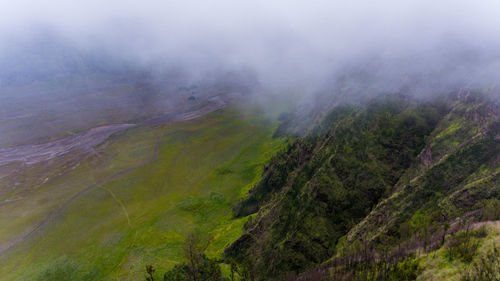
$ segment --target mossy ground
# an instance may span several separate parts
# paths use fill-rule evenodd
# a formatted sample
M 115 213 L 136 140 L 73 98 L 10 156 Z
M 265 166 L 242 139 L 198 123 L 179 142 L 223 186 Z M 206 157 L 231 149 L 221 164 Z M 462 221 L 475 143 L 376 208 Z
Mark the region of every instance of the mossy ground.
M 161 127 L 138 127 L 112 138 L 108 144 L 100 149 L 100 154 L 86 160 L 74 169 L 33 190 L 24 189 L 21 200 L 0 206 L 2 225 L 0 236 L 3 241 L 14 241 L 25 234 L 52 211 L 60 209 L 58 214 L 30 237 L 0 257 L 0 274 L 2 280 L 29 280 L 62 274 L 73 279 L 102 280 L 139 280 L 143 278 L 145 264 L 153 264 L 157 269 L 158 276 L 183 259 L 181 246 L 185 236 L 193 230 L 213 239 L 207 251 L 208 257 L 221 257 L 223 249 L 240 235 L 246 218 L 233 219 L 230 207 L 245 195 L 258 180 L 266 161 L 283 146 L 283 140 L 272 138 L 276 123 L 251 114 L 243 116 L 230 109 L 226 109 L 195 120 L 176 123 Z M 66 205 L 63 205 L 70 197 L 87 186 L 132 167 L 139 167 L 105 184 L 89 190 Z M 158 140 L 160 140 L 156 157 L 150 162 Z

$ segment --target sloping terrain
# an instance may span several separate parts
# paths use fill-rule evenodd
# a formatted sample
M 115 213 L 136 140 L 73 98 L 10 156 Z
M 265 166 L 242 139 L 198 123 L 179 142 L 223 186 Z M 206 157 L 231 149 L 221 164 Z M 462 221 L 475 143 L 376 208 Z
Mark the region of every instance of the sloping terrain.
M 153 265 L 160 280 L 164 274 L 185 260 L 182 244 L 193 231 L 210 243 L 204 252 L 215 267 L 224 262 L 223 273 L 241 280 L 263 280 L 287 278 L 291 280 L 431 280 L 447 279 L 458 280 L 483 273 L 484 264 L 494 267 L 499 234 L 497 221 L 500 217 L 500 106 L 489 97 L 468 91 L 461 91 L 445 96 L 423 99 L 397 94 L 382 95 L 367 102 L 344 103 L 333 106 L 318 125 L 302 136 L 295 134 L 282 138 L 294 123 L 284 119 L 279 128 L 258 110 L 225 108 L 225 101 L 217 97 L 201 103 L 191 111 L 179 111 L 139 120 L 132 126 L 102 133 L 91 143 L 78 143 L 82 136 L 93 136 L 94 131 L 85 132 L 43 145 L 25 146 L 35 149 L 27 156 L 12 147 L 0 151 L 13 158 L 0 167 L 0 219 L 3 226 L 0 230 L 0 275 L 3 280 L 139 280 L 144 278 L 146 265 Z M 62 152 L 50 154 L 51 148 Z
M 450 112 L 443 118 L 429 138 L 416 163 L 396 185 L 396 192 L 382 202 L 358 225 L 349 232 L 348 239 L 352 240 L 363 233 L 365 240 L 371 240 L 381 233 L 396 233 L 399 225 L 416 214 L 424 214 L 436 220 L 428 223 L 438 223 L 458 217 L 479 208 L 478 204 L 483 199 L 500 198 L 500 180 L 499 176 L 500 168 L 500 107 L 472 94 L 468 93 L 463 95 L 459 101 L 453 104 Z
M 336 256 L 349 262 L 344 263 L 335 258 L 330 266 L 351 266 L 353 260 L 364 262 L 384 260 L 383 252 L 403 256 L 421 247 L 426 251 L 458 228 L 450 229 L 448 225 L 457 218 L 468 221 L 500 218 L 485 215 L 485 205 L 492 205 L 494 210 L 500 195 L 499 171 L 500 149 L 499 105 L 486 97 L 466 90 L 443 98 L 421 101 L 399 95 L 391 95 L 375 99 L 367 104 L 336 106 L 319 126 L 305 137 L 298 138 L 290 144 L 287 150 L 274 157 L 264 171 L 262 179 L 233 210 L 236 217 L 257 213 L 245 226 L 244 234 L 226 250 L 226 256 L 236 260 L 261 279 L 273 278 L 312 269 Z M 364 256 L 345 254 L 343 249 L 357 247 L 365 249 Z M 405 243 L 405 252 L 394 252 Z
M 231 208 L 258 179 L 264 164 L 282 145 L 282 140 L 271 138 L 275 127 L 271 121 L 248 114 L 244 116 L 231 109 L 224 109 L 196 119 L 164 125 L 140 125 L 113 136 L 82 158 L 74 157 L 73 153 L 34 164 L 18 171 L 19 183 L 12 189 L 8 177 L 0 180 L 2 190 L 8 190 L 2 197 L 0 212 L 2 227 L 0 231 L 0 274 L 2 280 L 46 280 L 53 272 L 64 272 L 66 280 L 101 280 L 105 279 L 132 280 L 142 279 L 145 264 L 154 264 L 164 271 L 182 260 L 181 244 L 188 233 L 197 230 L 213 238 L 207 253 L 212 257 L 221 257 L 223 249 L 239 236 L 245 219 L 232 219 Z

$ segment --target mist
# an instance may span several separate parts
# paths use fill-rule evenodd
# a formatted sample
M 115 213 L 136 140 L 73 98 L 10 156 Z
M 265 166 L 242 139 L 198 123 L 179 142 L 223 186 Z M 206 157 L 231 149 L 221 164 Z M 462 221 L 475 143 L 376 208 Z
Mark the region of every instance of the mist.
M 79 101 L 69 103 L 71 110 L 84 106 L 92 107 L 99 103 L 99 112 L 108 112 L 113 105 L 124 101 L 120 111 L 147 109 L 155 113 L 159 107 L 175 107 L 177 95 L 163 93 L 181 88 L 206 85 L 199 90 L 249 92 L 263 104 L 269 98 L 293 101 L 299 104 L 316 104 L 321 96 L 345 97 L 403 91 L 420 96 L 446 92 L 465 87 L 496 93 L 500 72 L 500 3 L 492 1 L 281 1 L 152 1 L 104 1 L 22 0 L 13 2 L 2 0 L 0 4 L 0 88 L 4 107 L 0 109 L 0 119 L 11 119 L 13 104 L 29 113 L 29 106 L 22 103 L 26 100 L 48 99 L 56 93 L 78 88 Z M 119 99 L 100 99 L 99 91 L 111 85 L 133 85 L 129 95 Z M 144 96 L 142 84 L 147 84 L 150 95 Z M 121 121 L 115 116 L 109 116 L 108 121 Z M 63 109 L 53 106 L 49 111 L 54 112 Z
M 498 69 L 499 43 L 496 34 L 500 34 L 500 3 L 489 1 L 371 1 L 241 1 L 105 1 L 46 1 L 5 1 L 0 4 L 0 29 L 3 44 L 0 49 L 5 53 L 16 48 L 16 41 L 28 40 L 48 30 L 82 50 L 90 50 L 132 61 L 138 65 L 181 66 L 193 75 L 203 75 L 204 72 L 246 68 L 255 72 L 262 83 L 276 91 L 291 89 L 302 89 L 307 92 L 331 78 L 332 73 L 361 62 L 377 60 L 383 62 L 380 69 L 388 66 L 397 68 L 397 73 L 429 71 L 451 67 L 455 75 L 476 79 L 497 80 L 493 72 Z M 469 66 L 476 58 L 479 65 Z M 405 64 L 397 66 L 399 60 Z

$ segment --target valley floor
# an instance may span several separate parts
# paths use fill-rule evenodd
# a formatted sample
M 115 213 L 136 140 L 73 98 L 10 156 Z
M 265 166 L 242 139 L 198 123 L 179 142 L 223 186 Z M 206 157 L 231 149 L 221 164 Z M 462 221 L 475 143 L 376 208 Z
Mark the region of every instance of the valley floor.
M 1 201 L 0 210 L 0 274 L 2 280 L 38 280 L 55 271 L 71 272 L 71 280 L 137 280 L 143 278 L 145 265 L 154 264 L 159 275 L 182 260 L 181 245 L 186 235 L 195 230 L 213 239 L 206 253 L 211 257 L 222 257 L 222 251 L 240 235 L 246 218 L 233 219 L 231 209 L 232 205 L 245 195 L 258 180 L 266 163 L 283 145 L 283 140 L 271 138 L 276 124 L 252 114 L 244 116 L 229 108 L 195 119 L 162 126 L 142 125 L 113 136 L 84 158 L 70 153 L 64 157 L 31 166 L 14 179 L 7 177 L 0 180 Z

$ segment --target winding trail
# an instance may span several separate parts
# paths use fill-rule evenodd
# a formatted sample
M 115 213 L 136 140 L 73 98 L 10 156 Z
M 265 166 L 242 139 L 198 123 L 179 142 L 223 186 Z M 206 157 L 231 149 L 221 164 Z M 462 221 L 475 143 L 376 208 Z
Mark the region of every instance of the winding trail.
M 156 142 L 153 154 L 149 159 L 138 165 L 118 172 L 103 180 L 88 186 L 71 197 L 67 200 L 59 207 L 51 213 L 31 231 L 11 244 L 6 248 L 0 251 L 0 257 L 12 249 L 32 236 L 38 231 L 61 213 L 66 206 L 79 197 L 87 192 L 110 182 L 118 179 L 125 175 L 153 162 L 156 160 L 161 141 L 164 139 L 165 135 L 161 135 Z M 159 118 L 157 117 L 138 125 L 157 125 L 180 121 L 191 120 L 221 109 L 225 107 L 226 103 L 219 97 L 215 97 L 210 100 L 214 102 L 197 110 L 189 112 L 184 112 L 180 113 Z M 130 226 L 130 222 L 126 208 L 124 211 L 127 217 L 128 223 Z M 112 196 L 117 199 L 113 193 Z
M 113 175 L 112 176 L 101 181 L 93 184 L 80 191 L 74 195 L 66 201 L 57 209 L 52 212 L 36 227 L 30 232 L 21 238 L 11 244 L 5 249 L 0 252 L 0 256 L 1 256 L 30 237 L 39 230 L 50 221 L 62 212 L 63 209 L 74 200 L 83 194 L 97 187 L 99 187 L 107 183 L 117 179 L 131 172 L 140 168 L 145 165 L 150 163 L 150 161 L 139 165 L 119 172 Z M 155 157 L 156 155 L 156 149 L 155 151 Z
M 103 190 L 107 191 L 120 206 L 121 207 L 124 214 L 127 220 L 128 225 L 131 226 L 131 223 L 128 212 L 125 205 L 124 205 L 122 201 L 118 199 L 118 198 L 112 190 L 108 188 L 101 186 L 100 188 Z

